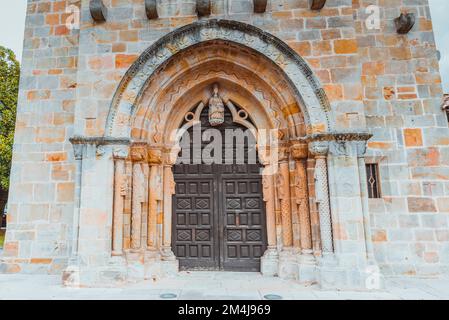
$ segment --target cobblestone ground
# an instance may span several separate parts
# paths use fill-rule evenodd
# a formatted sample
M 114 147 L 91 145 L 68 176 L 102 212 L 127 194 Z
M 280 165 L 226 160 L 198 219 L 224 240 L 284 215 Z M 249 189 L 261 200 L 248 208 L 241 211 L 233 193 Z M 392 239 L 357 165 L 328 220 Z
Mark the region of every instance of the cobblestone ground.
M 134 300 L 159 300 L 163 294 L 175 294 L 178 300 L 263 300 L 266 295 L 273 294 L 281 296 L 284 300 L 369 300 L 434 299 L 445 300 L 449 299 L 449 277 L 436 279 L 392 278 L 386 279 L 386 289 L 382 291 L 367 292 L 345 291 L 323 291 L 314 286 L 306 287 L 291 281 L 282 280 L 278 278 L 265 278 L 255 273 L 238 273 L 197 272 L 193 273 L 182 273 L 175 278 L 156 281 L 148 281 L 128 285 L 124 288 L 116 288 L 74 289 L 62 287 L 59 276 L 13 275 L 0 275 L 0 300 L 16 299 L 23 300 L 45 299 L 78 300 L 83 299 L 92 300 L 96 299 L 107 300 L 125 299 Z

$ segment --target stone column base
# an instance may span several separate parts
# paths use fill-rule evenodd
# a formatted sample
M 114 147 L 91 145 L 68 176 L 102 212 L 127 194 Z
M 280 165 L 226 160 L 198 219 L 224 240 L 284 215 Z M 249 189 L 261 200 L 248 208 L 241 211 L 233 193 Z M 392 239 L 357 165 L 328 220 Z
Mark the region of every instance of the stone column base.
M 318 281 L 321 288 L 325 290 L 333 290 L 337 289 L 342 290 L 366 290 L 364 291 L 381 290 L 384 288 L 384 278 L 376 265 L 371 266 L 367 265 L 356 267 L 357 266 L 347 267 L 340 265 L 335 257 L 328 257 L 324 258 L 321 258 L 318 267 Z
M 261 272 L 263 276 L 272 277 L 277 276 L 278 274 L 279 261 L 279 257 L 278 253 L 276 249 L 267 249 L 263 256 L 261 258 Z
M 283 279 L 287 279 L 298 280 L 298 271 L 297 252 L 292 248 L 286 248 L 280 252 L 279 256 L 278 271 L 278 276 Z
M 317 279 L 317 262 L 313 254 L 300 254 L 298 257 L 297 261 L 298 265 L 298 279 L 300 283 L 306 285 L 310 285 L 316 283 Z

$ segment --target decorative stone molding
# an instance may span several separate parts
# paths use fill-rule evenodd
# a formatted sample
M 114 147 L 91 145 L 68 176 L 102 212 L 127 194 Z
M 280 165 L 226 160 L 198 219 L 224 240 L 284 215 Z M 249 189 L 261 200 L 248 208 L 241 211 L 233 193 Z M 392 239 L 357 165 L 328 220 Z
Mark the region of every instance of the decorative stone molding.
M 414 13 L 402 13 L 399 17 L 394 20 L 395 21 L 396 29 L 398 34 L 408 34 L 415 24 L 416 19 Z
M 74 136 L 68 140 L 72 143 L 74 149 L 75 159 L 80 161 L 83 157 L 84 145 L 96 145 L 96 155 L 100 156 L 104 155 L 106 151 L 104 146 L 115 146 L 114 151 L 114 156 L 120 157 L 117 153 L 121 153 L 117 150 L 123 148 L 121 152 L 125 152 L 125 150 L 130 143 L 130 140 L 126 139 L 115 138 L 97 137 L 90 137 Z
M 330 132 L 332 133 L 310 135 L 300 139 L 300 141 L 309 142 L 309 150 L 315 156 L 324 154 L 325 155 L 329 152 L 334 155 L 341 156 L 350 156 L 355 155 L 357 156 L 364 155 L 366 151 L 366 143 L 372 136 L 372 134 L 367 132 Z
M 266 0 L 253 0 L 254 6 L 254 12 L 257 13 L 264 13 L 266 12 L 267 4 L 268 1 Z
M 312 0 L 311 6 L 311 10 L 320 10 L 325 6 L 326 2 L 326 0 Z
M 302 111 L 306 125 L 312 128 L 324 128 L 325 132 L 331 130 L 330 111 L 330 105 L 325 93 L 311 69 L 303 59 L 285 43 L 274 36 L 254 26 L 234 21 L 210 19 L 194 23 L 180 28 L 168 34 L 157 41 L 140 56 L 127 72 L 120 84 L 111 104 L 106 127 L 106 136 L 128 137 L 130 133 L 129 126 L 136 109 L 135 108 L 145 89 L 148 79 L 163 65 L 175 55 L 197 44 L 217 40 L 228 41 L 254 50 L 274 63 L 285 73 L 286 80 L 290 85 L 298 105 L 304 106 Z
M 102 0 L 90 0 L 89 6 L 90 12 L 91 15 L 94 21 L 99 22 L 105 22 L 107 18 L 107 8 L 104 4 Z
M 199 17 L 209 16 L 211 13 L 211 5 L 210 0 L 196 0 L 196 7 L 197 13 Z
M 148 18 L 149 19 L 156 19 L 160 16 L 158 16 L 157 5 L 157 1 L 155 0 L 145 0 L 145 11 Z

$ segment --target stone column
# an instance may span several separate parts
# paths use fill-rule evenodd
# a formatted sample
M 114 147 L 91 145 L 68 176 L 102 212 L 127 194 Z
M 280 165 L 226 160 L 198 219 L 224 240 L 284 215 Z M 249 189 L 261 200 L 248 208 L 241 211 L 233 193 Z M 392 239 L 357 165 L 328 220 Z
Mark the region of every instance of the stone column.
M 112 256 L 123 256 L 123 242 L 124 202 L 129 189 L 128 180 L 125 173 L 125 161 L 128 155 L 127 147 L 114 148 L 114 165 L 115 169 L 114 186 L 113 230 L 112 251 Z
M 330 207 L 328 174 L 327 163 L 327 156 L 329 148 L 329 145 L 327 141 L 318 141 L 310 143 L 309 148 L 310 152 L 315 156 L 316 163 L 315 170 L 315 185 L 316 203 L 318 204 L 318 208 L 320 221 L 320 230 L 322 253 L 323 257 L 334 252 L 331 215 Z
M 368 185 L 367 178 L 365 157 L 366 151 L 366 141 L 360 141 L 356 143 L 358 163 L 359 178 L 360 184 L 360 191 L 362 204 L 363 216 L 364 232 L 368 263 L 371 265 L 377 265 L 374 254 L 374 249 L 372 239 L 371 226 L 369 209 L 368 190 Z
M 259 157 L 264 167 L 262 172 L 263 192 L 263 200 L 265 203 L 266 212 L 267 234 L 268 247 L 261 259 L 261 273 L 266 276 L 274 276 L 278 274 L 278 262 L 279 256 L 277 248 L 276 220 L 275 201 L 275 165 L 277 168 L 277 163 L 273 163 L 268 150 L 259 150 Z
M 280 150 L 279 161 L 279 172 L 277 176 L 277 181 L 278 195 L 280 202 L 281 211 L 282 227 L 282 232 L 283 250 L 293 247 L 293 232 L 291 211 L 290 194 L 290 185 L 289 162 L 289 156 L 287 148 L 282 147 Z
M 140 251 L 142 248 L 142 214 L 143 204 L 145 201 L 145 189 L 144 185 L 146 184 L 144 173 L 142 168 L 142 164 L 146 162 L 146 148 L 143 146 L 133 146 L 131 150 L 131 158 L 133 162 L 132 187 L 132 205 L 131 228 L 131 249 L 134 251 Z
M 285 145 L 279 147 L 279 170 L 276 183 L 277 187 L 278 197 L 280 204 L 282 231 L 282 250 L 279 256 L 279 277 L 286 279 L 297 279 L 298 275 L 298 271 L 296 258 L 293 246 L 293 230 L 291 205 L 290 184 L 289 153 L 290 146 Z
M 311 225 L 309 203 L 308 181 L 307 176 L 307 167 L 308 149 L 307 144 L 297 144 L 293 146 L 291 151 L 293 159 L 295 160 L 296 180 L 294 184 L 295 188 L 295 194 L 296 204 L 298 207 L 298 212 L 300 227 L 300 235 L 301 253 L 304 255 L 312 255 L 313 250 L 312 245 Z
M 175 183 L 173 173 L 173 166 L 175 163 L 179 152 L 179 148 L 172 147 L 174 148 L 168 148 L 164 150 L 163 169 L 163 235 L 161 252 L 163 261 L 177 261 L 171 247 L 172 225 L 172 198 L 175 193 Z
M 312 283 L 316 281 L 316 261 L 313 252 L 311 222 L 309 201 L 308 178 L 307 173 L 308 145 L 305 143 L 295 143 L 292 147 L 291 153 L 293 158 L 295 161 L 296 179 L 295 184 L 295 198 L 298 209 L 298 218 L 300 226 L 300 239 L 301 253 L 298 257 L 298 278 L 301 283 Z
M 162 187 L 162 181 L 161 177 L 159 173 L 159 168 L 162 162 L 162 154 L 160 148 L 148 148 L 148 161 L 150 166 L 149 185 L 149 193 L 148 197 L 149 199 L 148 222 L 148 235 L 147 248 L 152 251 L 156 250 L 158 245 L 157 224 L 157 213 L 158 201 L 163 201 L 162 196 L 163 192 Z

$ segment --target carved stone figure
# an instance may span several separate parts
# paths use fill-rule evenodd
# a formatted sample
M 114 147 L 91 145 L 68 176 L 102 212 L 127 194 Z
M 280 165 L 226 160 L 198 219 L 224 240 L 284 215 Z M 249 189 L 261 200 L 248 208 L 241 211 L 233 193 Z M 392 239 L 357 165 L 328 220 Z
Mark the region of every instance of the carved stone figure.
M 219 97 L 218 93 L 219 89 L 217 84 L 215 84 L 214 87 L 214 93 L 212 98 L 210 99 L 209 104 L 209 121 L 211 125 L 212 126 L 216 126 L 220 125 L 224 123 L 224 112 L 225 112 L 223 100 Z

